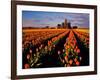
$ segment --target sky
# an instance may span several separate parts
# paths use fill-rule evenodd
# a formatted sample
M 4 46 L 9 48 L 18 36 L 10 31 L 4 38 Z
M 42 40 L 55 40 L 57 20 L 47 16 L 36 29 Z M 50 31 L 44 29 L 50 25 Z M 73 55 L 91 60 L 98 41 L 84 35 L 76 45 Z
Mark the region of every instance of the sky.
M 85 13 L 75 13 L 61 12 L 50 12 L 36 11 L 22 11 L 22 23 L 23 27 L 43 27 L 47 26 L 54 27 L 58 25 L 56 24 L 62 24 L 60 23 L 64 22 L 65 19 L 69 20 L 67 21 L 71 23 L 71 26 L 76 26 L 84 28 L 89 28 L 89 14 Z

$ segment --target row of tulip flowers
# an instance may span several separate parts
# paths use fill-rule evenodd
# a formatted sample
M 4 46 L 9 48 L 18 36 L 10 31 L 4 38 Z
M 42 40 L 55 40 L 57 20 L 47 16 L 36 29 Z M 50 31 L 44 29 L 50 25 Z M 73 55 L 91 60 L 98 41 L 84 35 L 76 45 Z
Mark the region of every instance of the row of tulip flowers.
M 64 36 L 65 37 L 69 32 L 69 36 L 65 38 L 67 39 L 66 40 L 64 44 L 63 43 L 63 48 L 59 50 L 57 50 L 57 53 L 59 57 L 57 58 L 61 60 L 60 61 L 61 65 L 66 67 L 71 66 L 80 66 L 81 64 L 82 59 L 83 59 L 81 55 L 81 51 L 80 49 L 75 35 L 77 35 L 81 42 L 83 42 L 87 48 L 89 45 L 89 35 L 87 33 L 79 32 L 81 31 L 70 30 L 66 30 L 66 31 L 62 33 L 60 32 L 61 34 L 55 36 L 46 41 L 46 43 L 44 44 L 41 43 L 40 46 L 39 46 L 35 49 L 36 50 L 30 48 L 28 54 L 24 54 L 27 55 L 25 59 L 28 61 L 28 62 L 24 64 L 24 68 L 26 69 L 27 68 L 38 67 L 42 65 L 41 58 L 42 57 L 47 54 L 51 55 L 56 54 L 55 51 L 55 47 L 56 47 L 59 42 L 60 44 L 61 38 L 62 40 Z M 32 45 L 34 46 L 33 43 Z M 35 54 L 34 52 L 35 51 Z
M 76 31 L 74 29 L 74 32 L 78 37 L 84 44 L 86 48 L 89 48 L 89 34 L 84 32 Z
M 65 67 L 74 66 L 79 66 L 81 62 L 82 58 L 80 55 L 80 50 L 78 46 L 77 41 L 72 30 L 71 30 L 69 34 L 68 38 L 66 38 L 66 41 L 64 45 L 65 50 L 64 48 L 64 52 L 62 55 L 59 51 L 58 55 L 59 53 L 59 56 L 63 55 L 63 58 L 60 58 Z
M 64 36 L 68 34 L 69 30 L 66 30 L 64 33 L 60 34 L 59 35 L 54 37 L 47 41 L 48 42 L 44 44 L 46 45 L 42 44 L 38 47 L 36 49 L 34 54 L 32 50 L 33 49 L 29 49 L 29 51 L 26 57 L 26 58 L 28 62 L 29 63 L 25 63 L 24 66 L 25 70 L 26 68 L 37 67 L 41 65 L 42 65 L 40 58 L 47 54 L 51 54 L 55 53 L 53 52 L 55 49 L 55 47 Z
M 23 48 L 27 48 L 27 43 L 28 45 L 31 41 L 32 45 L 35 45 L 42 44 L 40 43 L 46 40 L 49 38 L 52 38 L 50 37 L 56 36 L 66 31 L 64 30 L 38 30 L 40 31 L 36 30 L 38 31 L 35 30 L 34 31 L 28 32 L 23 32 Z

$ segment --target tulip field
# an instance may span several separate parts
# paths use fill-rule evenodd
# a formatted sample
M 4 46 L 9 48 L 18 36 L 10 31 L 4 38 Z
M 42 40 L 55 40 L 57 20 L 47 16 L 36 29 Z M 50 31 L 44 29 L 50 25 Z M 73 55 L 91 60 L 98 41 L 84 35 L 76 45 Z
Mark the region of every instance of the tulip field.
M 89 64 L 89 30 L 87 29 L 32 29 L 28 30 L 23 30 L 22 35 L 22 67 L 23 69 L 32 68 L 40 68 L 57 67 L 67 67 L 84 66 L 88 66 Z

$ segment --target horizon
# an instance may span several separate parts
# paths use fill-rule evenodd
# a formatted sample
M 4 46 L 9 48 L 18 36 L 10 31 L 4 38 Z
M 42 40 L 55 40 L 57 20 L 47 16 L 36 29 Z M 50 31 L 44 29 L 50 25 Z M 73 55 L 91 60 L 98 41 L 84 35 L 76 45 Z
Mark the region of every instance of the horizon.
M 58 26 L 56 25 L 58 24 L 62 24 L 62 21 L 63 23 L 65 19 L 69 20 L 67 21 L 71 23 L 71 26 L 78 26 L 80 28 L 89 28 L 89 14 L 83 13 L 75 13 L 61 12 L 50 12 L 36 11 L 22 11 L 22 27 L 31 27 L 36 28 L 34 27 L 39 28 L 43 28 L 47 26 L 54 27 Z

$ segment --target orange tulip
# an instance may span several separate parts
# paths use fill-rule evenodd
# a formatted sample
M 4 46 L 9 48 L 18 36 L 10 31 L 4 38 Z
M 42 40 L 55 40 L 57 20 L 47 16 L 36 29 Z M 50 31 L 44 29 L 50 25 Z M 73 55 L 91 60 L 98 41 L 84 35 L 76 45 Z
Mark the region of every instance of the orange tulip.
M 69 47 L 71 46 L 67 45 L 67 49 L 71 48 Z
M 80 62 L 78 61 L 76 61 L 76 65 L 79 66 L 80 64 Z

